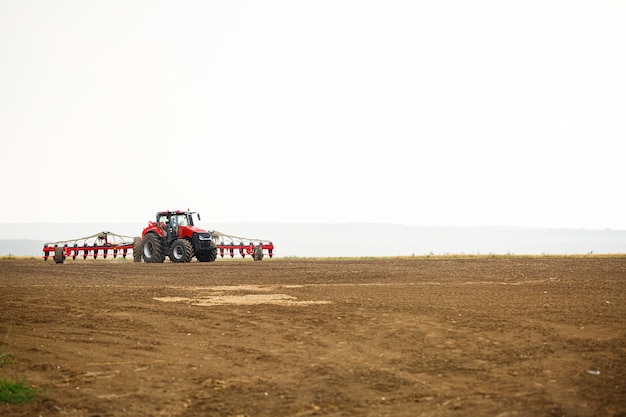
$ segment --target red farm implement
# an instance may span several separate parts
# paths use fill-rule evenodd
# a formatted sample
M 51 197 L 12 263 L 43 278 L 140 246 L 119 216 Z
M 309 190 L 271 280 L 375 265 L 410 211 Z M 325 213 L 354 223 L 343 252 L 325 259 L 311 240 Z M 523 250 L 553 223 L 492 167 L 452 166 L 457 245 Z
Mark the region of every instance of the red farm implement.
M 272 242 L 267 240 L 246 238 L 227 235 L 217 231 L 211 232 L 213 241 L 219 252 L 220 257 L 229 256 L 232 258 L 237 253 L 243 257 L 247 255 L 252 256 L 254 260 L 262 260 L 265 253 L 272 259 L 274 247 Z
M 52 256 L 56 263 L 63 263 L 66 258 L 70 257 L 74 259 L 82 256 L 83 259 L 90 257 L 97 259 L 100 254 L 105 260 L 110 254 L 116 259 L 119 255 L 124 259 L 131 250 L 136 259 L 137 254 L 134 250 L 134 243 L 138 238 L 120 235 L 106 231 L 86 237 L 71 240 L 48 243 L 44 244 L 43 251 L 45 260 Z

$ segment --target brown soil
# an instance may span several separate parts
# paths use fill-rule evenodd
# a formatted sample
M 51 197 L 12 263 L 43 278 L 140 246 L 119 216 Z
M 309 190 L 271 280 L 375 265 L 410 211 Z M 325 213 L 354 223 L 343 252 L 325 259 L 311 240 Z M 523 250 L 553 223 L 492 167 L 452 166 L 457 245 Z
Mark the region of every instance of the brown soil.
M 19 405 L 0 404 L 0 415 L 7 416 L 453 416 L 626 416 L 626 257 L 512 257 L 463 259 L 427 258 L 335 260 L 267 259 L 261 262 L 220 260 L 214 263 L 148 264 L 117 260 L 68 261 L 62 265 L 30 259 L 0 261 L 0 343 L 18 362 L 0 368 L 0 378 L 24 379 L 44 391 L 35 402 Z

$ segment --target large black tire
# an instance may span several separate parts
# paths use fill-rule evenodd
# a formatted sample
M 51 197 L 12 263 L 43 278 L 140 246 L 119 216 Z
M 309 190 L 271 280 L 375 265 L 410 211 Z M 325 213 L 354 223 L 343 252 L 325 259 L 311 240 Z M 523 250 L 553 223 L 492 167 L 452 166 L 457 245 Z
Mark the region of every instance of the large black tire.
M 165 258 L 163 251 L 161 239 L 160 237 L 153 233 L 149 233 L 144 236 L 142 243 L 142 254 L 144 262 L 149 263 L 163 263 Z
M 56 247 L 55 250 L 54 260 L 56 264 L 60 264 L 64 263 L 65 256 L 64 255 L 63 251 L 63 247 Z
M 261 246 L 262 245 L 258 245 L 254 247 L 253 256 L 254 261 L 261 261 L 263 258 L 263 250 Z
M 171 261 L 177 263 L 190 262 L 193 257 L 194 253 L 193 247 L 191 243 L 185 239 L 180 238 L 175 240 L 172 244 L 170 248 L 170 252 L 169 256 Z
M 142 241 L 141 237 L 134 237 L 133 244 L 133 256 L 134 262 L 141 262 L 142 260 L 142 252 L 143 250 Z
M 218 250 L 217 252 L 217 247 L 213 246 L 211 246 L 211 247 L 208 251 L 204 251 L 196 253 L 196 257 L 199 262 L 214 262 L 217 258 Z

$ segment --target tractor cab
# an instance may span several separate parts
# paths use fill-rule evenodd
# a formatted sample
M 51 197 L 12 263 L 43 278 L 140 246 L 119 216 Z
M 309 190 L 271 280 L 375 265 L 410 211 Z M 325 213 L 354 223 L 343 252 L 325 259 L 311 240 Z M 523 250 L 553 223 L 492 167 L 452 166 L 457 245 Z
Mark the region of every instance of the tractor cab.
M 163 232 L 163 236 L 165 236 L 168 243 L 186 234 L 181 230 L 179 230 L 179 227 L 194 227 L 194 222 L 193 215 L 198 213 L 191 212 L 173 211 L 166 212 L 161 212 L 157 213 L 156 225 Z M 200 217 L 198 214 L 198 220 Z

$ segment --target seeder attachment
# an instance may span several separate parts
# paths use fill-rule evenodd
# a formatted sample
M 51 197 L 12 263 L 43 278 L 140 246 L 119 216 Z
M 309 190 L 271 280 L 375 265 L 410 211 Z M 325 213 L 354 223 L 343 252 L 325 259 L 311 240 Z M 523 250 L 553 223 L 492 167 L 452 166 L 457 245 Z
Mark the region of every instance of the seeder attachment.
M 56 263 L 63 263 L 66 257 L 72 257 L 73 260 L 81 256 L 85 259 L 89 256 L 93 256 L 96 260 L 100 253 L 105 260 L 111 252 L 115 259 L 119 254 L 125 259 L 130 249 L 135 256 L 140 254 L 135 254 L 133 249 L 136 238 L 120 235 L 106 231 L 102 232 L 86 237 L 64 241 L 45 243 L 43 248 L 44 258 L 45 262 L 51 255 Z
M 239 237 L 230 235 L 226 235 L 217 231 L 212 231 L 211 233 L 213 244 L 217 247 L 220 257 L 223 257 L 228 254 L 231 258 L 237 253 L 245 258 L 246 255 L 250 255 L 256 261 L 262 260 L 265 254 L 271 258 L 273 255 L 274 246 L 272 242 L 267 240 Z

